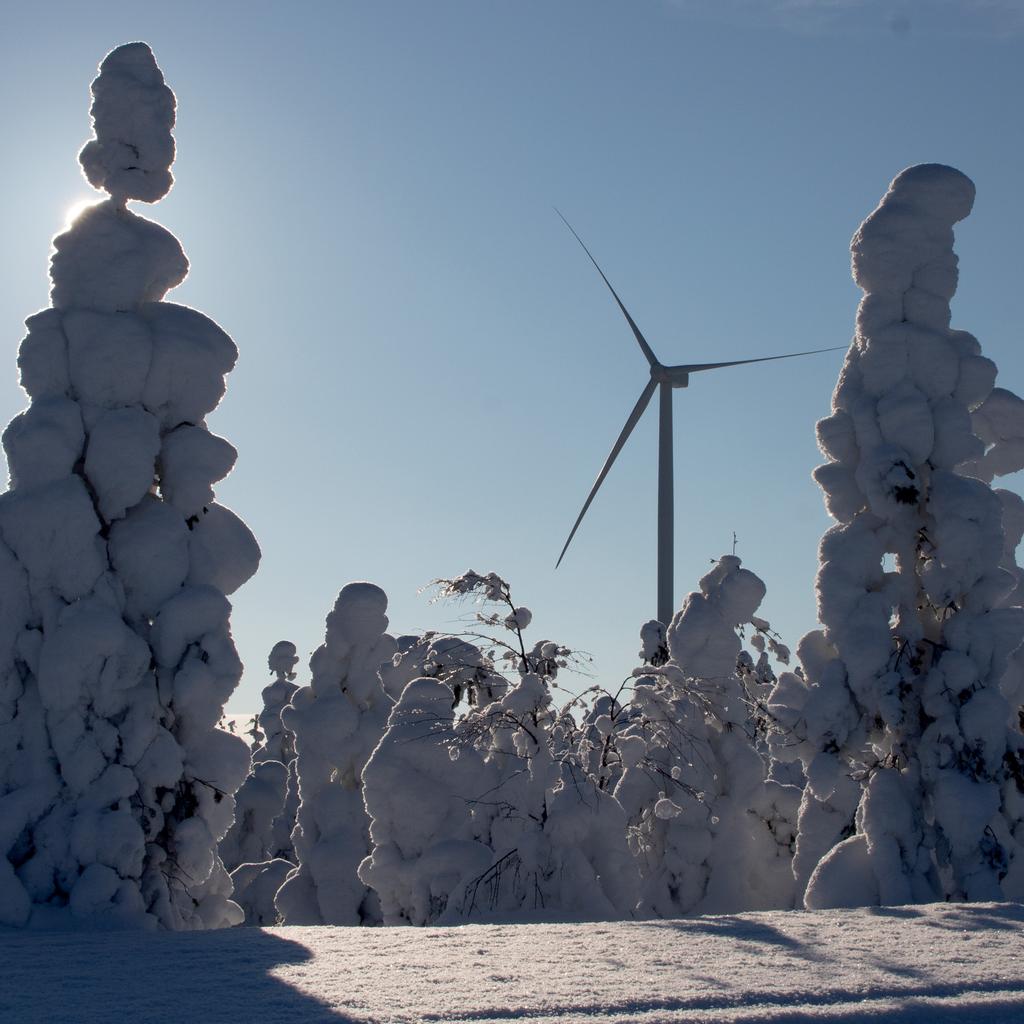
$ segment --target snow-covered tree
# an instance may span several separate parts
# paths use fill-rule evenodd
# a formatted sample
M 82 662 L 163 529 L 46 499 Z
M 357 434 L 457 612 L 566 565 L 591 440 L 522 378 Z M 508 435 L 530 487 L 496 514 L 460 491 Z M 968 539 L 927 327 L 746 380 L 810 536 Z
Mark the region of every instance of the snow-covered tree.
M 295 691 L 291 703 L 282 710 L 283 725 L 294 733 L 300 803 L 292 840 L 298 864 L 277 895 L 277 907 L 284 924 L 348 924 L 375 923 L 380 918 L 377 900 L 356 875 L 358 866 L 370 851 L 369 822 L 364 806 L 361 777 L 365 764 L 383 734 L 393 702 L 382 685 L 378 669 L 396 654 L 396 642 L 387 632 L 387 597 L 378 586 L 362 582 L 345 585 L 326 621 L 325 641 L 310 658 L 311 683 Z
M 280 923 L 280 916 L 275 905 L 276 895 L 295 866 L 289 861 L 279 857 L 259 863 L 242 863 L 231 872 L 231 880 L 234 888 L 233 899 L 241 908 L 245 917 L 244 924 L 250 926 L 271 926 Z
M 229 631 L 229 594 L 254 574 L 260 549 L 241 520 L 214 501 L 212 485 L 231 470 L 235 448 L 207 430 L 205 419 L 217 407 L 238 352 L 228 335 L 202 313 L 161 300 L 187 274 L 188 262 L 172 233 L 127 209 L 128 200 L 156 201 L 170 189 L 175 101 L 147 45 L 133 42 L 108 53 L 92 86 L 94 137 L 79 154 L 87 179 L 110 197 L 85 209 L 53 243 L 51 307 L 29 318 L 17 361 L 30 404 L 3 433 L 11 480 L 0 507 L 0 923 L 20 925 L 68 917 L 187 928 L 233 924 L 242 918 L 216 850 L 232 819 L 234 793 L 245 774 L 249 755 L 244 741 L 215 727 L 242 671 Z
M 287 767 L 287 774 L 281 806 L 271 826 L 268 849 L 271 858 L 294 862 L 295 856 L 291 837 L 294 829 L 299 803 L 297 765 L 293 733 L 282 723 L 281 714 L 299 688 L 294 681 L 296 675 L 294 668 L 298 661 L 295 645 L 288 641 L 279 641 L 272 649 L 268 658 L 268 665 L 275 678 L 262 692 L 264 707 L 259 719 L 266 736 L 265 744 L 253 755 L 254 764 L 264 760 L 279 760 Z
M 288 767 L 279 761 L 267 760 L 253 763 L 250 771 L 235 795 L 235 821 L 219 845 L 219 855 L 226 869 L 231 872 L 241 864 L 261 863 L 274 858 L 274 824 L 284 808 L 288 778 Z
M 295 645 L 288 641 L 279 641 L 271 650 L 267 663 L 274 680 L 262 691 L 264 708 L 256 718 L 263 742 L 253 750 L 251 770 L 235 796 L 235 821 L 220 845 L 220 855 L 227 870 L 232 873 L 242 864 L 259 864 L 276 859 L 287 859 L 292 853 L 290 836 L 298 803 L 296 793 L 288 817 L 289 776 L 294 777 L 294 736 L 281 722 L 281 710 L 288 704 L 296 690 L 294 667 L 298 660 Z
M 294 756 L 288 764 L 283 803 L 279 812 L 273 820 L 270 836 L 270 852 L 273 858 L 287 860 L 294 864 L 297 858 L 294 849 L 292 836 L 295 828 L 300 801 L 298 779 L 298 759 Z
M 833 397 L 832 414 L 818 424 L 818 442 L 829 461 L 814 472 L 836 523 L 821 540 L 817 588 L 820 630 L 805 637 L 798 649 L 804 676 L 781 676 L 772 700 L 791 747 L 803 760 L 808 780 L 799 825 L 798 874 L 809 879 L 805 900 L 810 907 L 959 899 L 998 899 L 1017 894 L 1003 884 L 1012 862 L 1019 862 L 1022 738 L 1001 685 L 1024 632 L 1024 612 L 1010 596 L 1018 581 L 1007 565 L 1004 525 L 1017 505 L 993 492 L 983 469 L 1020 464 L 1024 433 L 1020 399 L 993 390 L 995 367 L 971 335 L 951 328 L 949 303 L 958 283 L 952 226 L 971 212 L 974 184 L 957 170 L 939 165 L 919 165 L 902 172 L 852 239 L 853 275 L 865 293 L 858 310 L 855 336 Z
M 799 790 L 769 778 L 769 763 L 760 750 L 756 712 L 747 675 L 753 659 L 742 648 L 740 630 L 751 627 L 762 646 L 767 638 L 778 658 L 788 656 L 764 621 L 754 616 L 765 593 L 764 583 L 731 555 L 723 556 L 688 597 L 666 631 L 667 663 L 638 670 L 632 692 L 598 729 L 622 766 L 614 791 L 630 818 L 630 838 L 643 879 L 644 911 L 668 918 L 696 912 L 725 912 L 792 906 L 791 849 Z
M 479 797 L 476 814 L 487 827 L 482 833 L 496 855 L 492 867 L 475 881 L 463 898 L 460 912 L 464 917 L 481 910 L 507 915 L 542 910 L 576 919 L 611 919 L 631 916 L 639 898 L 638 875 L 626 839 L 627 816 L 616 798 L 588 775 L 569 739 L 576 733 L 567 715 L 553 704 L 550 679 L 536 671 L 525 671 L 500 700 L 470 711 L 462 725 L 496 775 L 495 788 Z
M 278 641 L 271 650 L 268 659 L 268 666 L 274 679 L 262 692 L 263 708 L 258 717 L 259 726 L 264 738 L 262 745 L 253 753 L 253 762 L 278 761 L 288 766 L 295 756 L 293 735 L 284 725 L 281 719 L 281 712 L 290 702 L 298 686 L 294 681 L 296 676 L 294 669 L 298 659 L 295 645 L 288 641 Z
M 422 677 L 409 681 L 392 710 L 386 732 L 363 771 L 363 791 L 371 825 L 372 850 L 359 867 L 359 877 L 378 894 L 384 924 L 426 924 L 438 921 L 469 880 L 488 870 L 494 859 L 492 848 L 480 839 L 480 823 L 475 821 L 470 796 L 487 793 L 498 781 L 482 756 L 456 733 L 452 686 L 436 678 Z

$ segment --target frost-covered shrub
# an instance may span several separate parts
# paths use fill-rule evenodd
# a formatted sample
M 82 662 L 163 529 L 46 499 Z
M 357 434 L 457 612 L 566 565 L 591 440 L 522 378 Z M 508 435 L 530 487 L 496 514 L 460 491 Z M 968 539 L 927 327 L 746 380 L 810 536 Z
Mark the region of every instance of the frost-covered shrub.
M 829 461 L 814 472 L 836 523 L 821 540 L 817 587 L 819 618 L 824 628 L 805 637 L 797 649 L 804 675 L 784 674 L 771 697 L 788 750 L 802 760 L 808 777 L 799 822 L 797 869 L 808 907 L 961 899 L 998 899 L 1018 895 L 1021 737 L 1002 686 L 1014 690 L 1006 675 L 1024 628 L 1005 538 L 1019 505 L 988 487 L 993 473 L 1022 464 L 1024 420 L 1017 397 L 993 388 L 996 370 L 971 334 L 951 329 L 949 303 L 958 283 L 952 226 L 971 212 L 974 184 L 954 168 L 922 164 L 902 172 L 853 238 L 853 276 L 865 293 L 857 313 L 856 333 L 833 397 L 832 414 L 818 424 L 818 442 Z
M 630 818 L 630 839 L 643 881 L 643 911 L 667 918 L 697 912 L 722 912 L 792 906 L 791 849 L 799 790 L 769 778 L 769 760 L 762 752 L 754 699 L 768 666 L 752 671 L 753 659 L 741 646 L 740 629 L 754 628 L 755 648 L 769 645 L 778 658 L 789 657 L 765 621 L 754 616 L 765 593 L 765 585 L 734 556 L 724 556 L 700 582 L 700 591 L 690 594 L 668 628 L 666 638 L 668 660 L 662 665 L 636 670 L 635 686 L 596 721 L 603 759 L 620 765 L 613 792 Z
M 395 700 L 400 697 L 406 685 L 415 678 L 426 677 L 443 681 L 451 689 L 454 707 L 464 700 L 469 704 L 487 703 L 501 695 L 507 687 L 507 680 L 497 671 L 493 658 L 488 656 L 470 638 L 429 631 L 421 636 L 405 636 L 397 638 L 398 650 L 391 662 L 381 667 L 381 679 L 387 693 Z
M 357 876 L 357 867 L 370 851 L 369 822 L 364 806 L 361 776 L 367 761 L 384 732 L 393 701 L 384 690 L 379 673 L 380 666 L 394 657 L 397 644 L 387 632 L 387 597 L 379 587 L 369 583 L 351 583 L 343 588 L 331 613 L 327 616 L 325 641 L 310 658 L 311 685 L 299 688 L 281 714 L 283 725 L 295 735 L 299 804 L 293 839 L 297 865 L 277 895 L 277 907 L 284 924 L 359 924 L 379 921 L 377 901 Z
M 229 925 L 242 919 L 216 848 L 232 821 L 234 793 L 245 774 L 249 757 L 244 741 L 215 727 L 242 671 L 229 631 L 229 594 L 255 572 L 260 552 L 250 532 L 233 513 L 214 502 L 212 486 L 231 470 L 236 450 L 206 428 L 205 417 L 217 407 L 238 350 L 217 324 L 195 310 L 161 301 L 185 277 L 189 265 L 174 235 L 127 209 L 128 200 L 156 201 L 170 188 L 175 102 L 147 45 L 134 42 L 108 53 L 92 86 L 95 137 L 79 155 L 87 178 L 110 197 L 88 208 L 53 243 L 51 308 L 29 318 L 17 361 L 31 405 L 11 422 L 3 436 L 11 482 L 0 507 L 0 924 L 53 923 L 82 919 L 182 928 Z
M 550 691 L 557 673 L 571 655 L 566 648 L 544 640 L 528 648 L 523 635 L 533 616 L 513 603 L 508 584 L 496 575 L 468 572 L 452 580 L 438 581 L 443 597 L 475 597 L 503 609 L 476 617 L 481 626 L 505 630 L 504 635 L 475 634 L 483 660 L 433 636 L 419 646 L 409 642 L 393 667 L 402 668 L 405 658 L 432 668 L 434 675 L 409 680 L 391 715 L 387 731 L 364 771 L 364 791 L 374 847 L 359 872 L 379 895 L 385 923 L 455 922 L 482 916 L 515 917 L 537 913 L 586 918 L 629 916 L 637 900 L 636 871 L 625 840 L 625 814 L 611 795 L 596 786 L 576 759 L 572 739 L 576 727 L 554 706 Z M 467 708 L 456 720 L 454 685 L 471 694 Z M 496 676 L 495 660 L 514 666 L 516 675 L 511 683 Z M 446 653 L 449 661 L 427 658 L 425 648 Z
M 523 674 L 501 699 L 467 714 L 463 727 L 497 776 L 496 788 L 479 799 L 478 817 L 487 822 L 486 840 L 496 855 L 491 870 L 478 878 L 463 896 L 460 912 L 464 917 L 481 910 L 504 915 L 542 910 L 575 919 L 631 917 L 639 898 L 637 870 L 626 840 L 626 813 L 612 794 L 600 787 L 584 769 L 570 740 L 574 733 L 573 723 L 553 705 L 550 679 L 532 670 Z

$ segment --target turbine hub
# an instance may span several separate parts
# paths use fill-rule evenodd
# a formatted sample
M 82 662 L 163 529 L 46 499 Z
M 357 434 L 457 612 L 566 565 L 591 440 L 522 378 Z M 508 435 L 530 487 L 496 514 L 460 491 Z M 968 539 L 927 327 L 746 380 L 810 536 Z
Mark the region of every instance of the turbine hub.
M 684 388 L 688 386 L 689 380 L 688 368 L 683 366 L 665 366 L 659 363 L 651 367 L 651 378 L 659 384 L 668 384 L 673 388 Z

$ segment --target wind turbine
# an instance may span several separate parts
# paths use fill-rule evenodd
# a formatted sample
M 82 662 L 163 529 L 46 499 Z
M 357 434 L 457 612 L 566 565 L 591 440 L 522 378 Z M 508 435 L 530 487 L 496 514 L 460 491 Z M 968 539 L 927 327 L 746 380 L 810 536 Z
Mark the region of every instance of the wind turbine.
M 785 359 L 837 350 L 847 346 L 840 346 L 804 352 L 740 360 L 667 366 L 660 362 L 596 260 L 575 230 L 557 208 L 558 215 L 579 243 L 597 270 L 627 322 L 650 367 L 650 379 L 643 390 L 596 479 L 570 532 L 556 564 L 558 568 L 582 520 L 600 487 L 630 435 L 645 411 L 655 391 L 659 391 L 658 523 L 657 528 L 657 619 L 667 625 L 671 620 L 674 608 L 673 579 L 674 551 L 674 490 L 673 467 L 672 393 L 674 389 L 689 387 L 689 374 L 734 366 Z

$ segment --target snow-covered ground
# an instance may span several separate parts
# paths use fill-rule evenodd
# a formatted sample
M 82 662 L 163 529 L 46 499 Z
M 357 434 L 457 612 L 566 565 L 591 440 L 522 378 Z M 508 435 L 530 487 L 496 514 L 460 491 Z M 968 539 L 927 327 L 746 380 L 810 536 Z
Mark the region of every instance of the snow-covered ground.
M 182 933 L 154 932 L 62 933 L 0 930 L 0 1020 L 13 1024 L 93 1024 L 97 1022 L 182 1024 L 335 1022 L 490 1021 L 780 1021 L 1017 1022 L 1024 1020 L 1024 906 L 1013 904 L 940 905 L 817 912 L 781 912 L 629 923 L 481 925 L 447 928 L 274 928 Z

